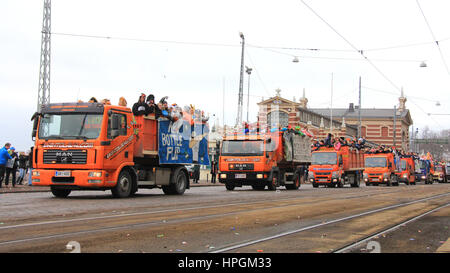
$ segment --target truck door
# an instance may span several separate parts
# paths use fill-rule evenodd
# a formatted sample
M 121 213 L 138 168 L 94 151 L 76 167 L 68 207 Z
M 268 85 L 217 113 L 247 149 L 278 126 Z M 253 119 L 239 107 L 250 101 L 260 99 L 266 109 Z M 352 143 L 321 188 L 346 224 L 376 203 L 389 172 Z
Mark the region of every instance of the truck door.
M 131 150 L 134 134 L 126 134 L 129 128 L 128 124 L 127 115 L 123 113 L 111 111 L 109 114 L 107 130 L 107 139 L 105 147 L 104 165 L 104 169 L 115 170 L 119 167 L 119 165 L 127 161 L 133 161 Z

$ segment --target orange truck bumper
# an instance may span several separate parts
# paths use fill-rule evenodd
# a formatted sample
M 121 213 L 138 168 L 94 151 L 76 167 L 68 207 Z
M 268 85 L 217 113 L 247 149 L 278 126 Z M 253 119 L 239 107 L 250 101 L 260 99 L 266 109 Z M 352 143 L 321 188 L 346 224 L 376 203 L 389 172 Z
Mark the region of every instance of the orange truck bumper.
M 69 186 L 67 185 L 89 188 L 108 187 L 112 187 L 116 185 L 116 181 L 108 181 L 107 172 L 100 170 L 69 170 L 71 171 L 59 170 L 34 169 L 32 175 L 32 186 L 51 186 L 60 185 Z

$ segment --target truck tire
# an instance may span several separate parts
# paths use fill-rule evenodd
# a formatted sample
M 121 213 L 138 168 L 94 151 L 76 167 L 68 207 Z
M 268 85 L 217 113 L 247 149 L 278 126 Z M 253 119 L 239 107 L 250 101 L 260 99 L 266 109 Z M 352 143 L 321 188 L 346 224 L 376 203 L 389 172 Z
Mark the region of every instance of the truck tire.
M 226 182 L 225 185 L 226 189 L 230 191 L 233 191 L 235 187 L 234 183 L 232 182 Z
M 360 173 L 356 173 L 358 174 L 355 174 L 355 178 L 354 183 L 351 184 L 351 187 L 360 187 L 361 176 Z
M 314 188 L 318 188 L 319 185 L 317 183 L 313 182 L 312 185 Z
M 51 187 L 51 191 L 54 196 L 58 198 L 64 198 L 68 197 L 68 196 L 71 192 L 71 190 L 69 189 L 63 189 L 52 186 Z
M 276 173 L 274 172 L 272 179 L 272 181 L 268 183 L 268 186 L 267 184 L 269 190 L 274 191 L 277 189 L 278 181 L 278 173 Z
M 183 195 L 187 187 L 188 182 L 187 181 L 187 177 L 184 171 L 183 172 L 183 167 L 180 167 L 173 170 L 170 180 L 170 184 L 167 186 L 163 186 L 162 188 L 163 192 L 167 195 Z
M 115 187 L 111 189 L 111 190 L 113 197 L 118 198 L 125 198 L 130 196 L 132 191 L 133 185 L 133 181 L 130 174 L 126 170 L 122 170 L 119 175 L 118 180 Z
M 301 180 L 302 176 L 299 174 L 295 175 L 294 174 L 294 179 L 293 184 L 286 184 L 285 186 L 287 190 L 298 190 L 298 188 L 299 188 L 301 184 Z

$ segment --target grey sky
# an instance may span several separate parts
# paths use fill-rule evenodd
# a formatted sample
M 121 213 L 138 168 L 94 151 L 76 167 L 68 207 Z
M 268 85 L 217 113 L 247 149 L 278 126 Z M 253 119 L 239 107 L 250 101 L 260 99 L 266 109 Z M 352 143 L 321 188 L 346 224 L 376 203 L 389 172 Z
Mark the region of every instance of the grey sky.
M 275 89 L 280 88 L 282 97 L 299 100 L 304 87 L 311 108 L 330 106 L 331 76 L 333 72 L 333 107 L 348 107 L 349 102 L 358 103 L 358 76 L 362 77 L 363 92 L 362 107 L 392 108 L 398 103 L 399 89 L 403 87 L 415 126 L 421 128 L 427 125 L 436 130 L 449 128 L 450 116 L 429 116 L 425 113 L 449 113 L 450 78 L 430 31 L 415 0 L 379 1 L 346 0 L 338 1 L 325 0 L 305 1 L 310 7 L 372 62 L 374 67 L 299 0 L 269 1 L 265 0 L 227 1 L 203 0 L 182 1 L 174 0 L 156 1 L 52 0 L 52 43 L 51 84 L 51 101 L 56 102 L 108 98 L 116 104 L 120 96 L 125 96 L 130 107 L 142 92 L 155 94 L 157 100 L 167 94 L 170 103 L 193 104 L 218 117 L 222 124 L 222 97 L 225 89 L 225 123 L 233 125 L 236 117 L 240 61 L 240 31 L 246 36 L 245 65 L 253 68 L 250 83 L 250 118 L 255 121 L 257 110 L 256 103 L 275 94 Z M 27 150 L 32 144 L 30 118 L 36 107 L 38 80 L 43 1 L 29 0 L 0 0 L 0 99 L 1 103 L 0 144 L 9 141 L 19 150 Z M 421 0 L 420 5 L 439 44 L 445 61 L 450 63 L 449 0 Z M 72 37 L 61 33 L 113 37 L 111 39 Z M 247 75 L 245 75 L 244 92 L 244 118 L 247 110 Z M 113 38 L 133 38 L 148 41 L 122 40 Z M 293 56 L 299 56 L 300 63 L 292 63 Z M 421 61 L 426 61 L 428 68 L 419 68 Z M 436 106 L 438 100 L 442 106 Z

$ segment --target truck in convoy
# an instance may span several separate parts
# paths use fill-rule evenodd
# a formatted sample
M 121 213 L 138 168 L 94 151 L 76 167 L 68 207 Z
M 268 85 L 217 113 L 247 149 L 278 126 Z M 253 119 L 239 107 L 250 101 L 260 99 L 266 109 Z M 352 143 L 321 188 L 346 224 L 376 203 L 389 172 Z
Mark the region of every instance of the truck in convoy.
M 433 179 L 435 182 L 442 183 L 447 183 L 447 177 L 446 168 L 445 164 L 437 163 L 435 163 L 434 166 L 434 170 Z
M 318 148 L 318 150 L 312 152 L 312 161 L 310 167 L 309 165 L 308 178 L 309 182 L 315 187 L 321 186 L 330 187 L 342 187 L 346 184 L 348 184 L 352 187 L 359 187 L 364 167 L 364 154 L 362 151 L 346 146 L 342 146 L 338 149 L 323 146 Z
M 426 184 L 431 184 L 433 183 L 433 179 L 434 167 L 431 161 L 430 160 L 421 158 L 419 161 L 419 168 L 416 172 L 416 181 L 420 182 L 421 181 L 422 181 Z
M 259 134 L 234 134 L 224 136 L 221 144 L 219 162 L 219 181 L 225 184 L 227 190 L 234 190 L 235 187 L 241 187 L 245 185 L 251 186 L 255 190 L 263 190 L 267 186 L 269 190 L 275 190 L 280 186 L 284 186 L 289 190 L 294 190 L 299 188 L 301 183 L 304 179 L 304 174 L 307 167 L 311 160 L 311 139 L 307 136 L 301 136 L 289 131 L 282 132 L 277 131 Z
M 114 197 L 122 198 L 134 195 L 141 188 L 161 188 L 165 194 L 183 194 L 190 186 L 188 172 L 185 166 L 191 164 L 210 165 L 207 151 L 208 143 L 208 125 L 181 119 L 170 121 L 165 118 L 157 118 L 152 114 L 145 116 L 134 116 L 129 107 L 106 105 L 99 103 L 59 103 L 43 105 L 41 111 L 34 115 L 33 137 L 36 139 L 33 154 L 33 163 L 32 182 L 33 186 L 50 186 L 52 193 L 57 197 L 66 197 L 74 190 L 111 190 Z
M 399 178 L 397 175 L 397 167 L 394 160 L 394 154 L 389 152 L 384 153 L 365 154 L 364 172 L 363 176 L 366 186 L 375 185 L 385 184 L 388 186 L 392 185 L 397 186 L 399 185 Z
M 416 185 L 415 166 L 414 158 L 412 157 L 401 157 L 400 160 L 400 169 L 397 173 L 397 174 L 399 181 L 404 183 L 407 185 Z

